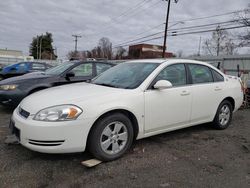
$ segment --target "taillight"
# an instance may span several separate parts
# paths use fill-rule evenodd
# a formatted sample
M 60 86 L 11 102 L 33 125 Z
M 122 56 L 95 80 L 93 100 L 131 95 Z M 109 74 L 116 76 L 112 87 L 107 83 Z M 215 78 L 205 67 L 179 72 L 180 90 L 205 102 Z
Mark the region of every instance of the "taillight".
M 245 92 L 245 90 L 244 85 L 241 79 L 239 77 L 239 81 L 241 86 L 241 90 L 244 94 Z

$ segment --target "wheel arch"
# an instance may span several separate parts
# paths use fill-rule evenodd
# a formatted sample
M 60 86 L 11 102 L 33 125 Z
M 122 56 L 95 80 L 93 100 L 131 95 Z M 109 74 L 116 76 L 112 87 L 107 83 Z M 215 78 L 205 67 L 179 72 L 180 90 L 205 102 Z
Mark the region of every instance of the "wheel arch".
M 231 97 L 227 97 L 223 99 L 221 103 L 224 101 L 229 101 L 231 103 L 232 107 L 232 111 L 234 111 L 235 107 L 235 100 Z
M 136 139 L 139 132 L 139 126 L 138 121 L 136 117 L 131 111 L 124 109 L 115 109 L 105 112 L 96 119 L 90 129 L 88 135 L 87 139 L 87 143 L 88 143 L 89 137 L 91 132 L 95 126 L 97 122 L 103 118 L 115 113 L 121 113 L 128 117 L 131 121 L 133 127 L 134 133 L 134 139 L 133 137 L 134 141 Z
M 48 86 L 39 86 L 34 88 L 33 88 L 28 92 L 28 96 L 29 95 L 37 91 L 38 91 L 49 88 Z
M 228 96 L 229 97 L 224 98 L 219 104 L 215 113 L 213 117 L 213 121 L 215 119 L 217 112 L 217 111 L 219 107 L 223 101 L 229 101 L 231 103 L 232 107 L 232 111 L 234 111 L 235 107 L 235 101 L 232 97 Z

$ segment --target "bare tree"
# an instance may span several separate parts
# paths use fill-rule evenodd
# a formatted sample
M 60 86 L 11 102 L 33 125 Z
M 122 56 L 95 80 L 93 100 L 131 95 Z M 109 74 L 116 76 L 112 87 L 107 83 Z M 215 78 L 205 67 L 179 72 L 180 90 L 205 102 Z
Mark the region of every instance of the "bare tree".
M 84 51 L 80 51 L 74 52 L 76 51 L 70 51 L 70 53 L 69 51 L 67 55 L 66 55 L 69 60 L 82 60 L 86 59 L 88 54 Z
M 99 46 L 102 53 L 102 56 L 103 58 L 112 59 L 112 44 L 109 39 L 109 38 L 104 37 L 99 40 L 99 45 L 97 46 Z
M 244 25 L 248 27 L 250 27 L 250 2 L 248 5 L 248 9 L 247 7 L 243 12 L 239 13 L 236 14 L 236 18 L 235 20 L 236 22 Z M 238 39 L 240 40 L 239 45 L 240 47 L 249 46 L 250 46 L 250 32 L 248 28 L 247 27 L 245 31 L 240 33 L 239 35 L 238 33 Z
M 115 59 L 123 59 L 123 56 L 124 58 L 126 51 L 127 53 L 126 49 L 120 46 L 121 47 L 118 47 L 115 55 Z
M 218 56 L 222 54 L 229 55 L 231 55 L 235 53 L 237 48 L 237 46 L 229 36 L 229 34 L 226 30 L 222 30 L 219 25 L 216 29 L 212 34 L 212 38 L 210 39 L 205 40 L 204 45 L 203 43 L 203 48 L 205 52 L 205 54 L 215 55 Z

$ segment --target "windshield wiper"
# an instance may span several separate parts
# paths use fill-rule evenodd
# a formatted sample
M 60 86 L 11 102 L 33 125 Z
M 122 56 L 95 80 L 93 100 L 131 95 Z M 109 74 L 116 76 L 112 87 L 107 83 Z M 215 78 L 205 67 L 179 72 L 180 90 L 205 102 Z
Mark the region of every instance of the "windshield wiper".
M 93 84 L 104 86 L 116 88 L 118 88 L 118 87 L 111 84 L 101 83 L 95 83 Z

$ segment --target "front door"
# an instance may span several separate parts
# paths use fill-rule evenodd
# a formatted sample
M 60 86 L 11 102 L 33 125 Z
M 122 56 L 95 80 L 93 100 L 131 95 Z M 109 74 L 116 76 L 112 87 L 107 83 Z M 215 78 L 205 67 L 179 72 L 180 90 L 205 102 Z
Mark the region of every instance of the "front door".
M 153 85 L 159 80 L 167 80 L 172 83 L 173 87 L 161 90 L 155 89 L 152 87 L 145 91 L 144 95 L 145 105 L 145 132 L 147 133 L 176 127 L 181 126 L 186 124 L 190 122 L 191 99 L 192 91 L 190 90 L 190 86 L 187 86 L 187 82 L 186 69 L 184 64 L 173 64 L 175 65 L 170 65 L 163 69 L 155 79 L 151 85 Z

